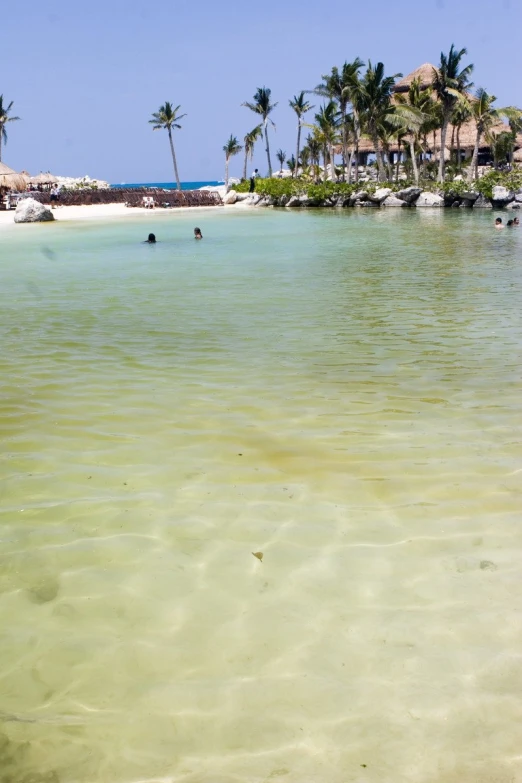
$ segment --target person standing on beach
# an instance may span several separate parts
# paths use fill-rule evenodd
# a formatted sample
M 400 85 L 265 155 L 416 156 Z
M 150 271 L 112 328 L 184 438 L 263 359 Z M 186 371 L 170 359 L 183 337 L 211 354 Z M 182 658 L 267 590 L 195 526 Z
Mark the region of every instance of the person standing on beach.
M 250 179 L 250 183 L 249 192 L 254 194 L 255 190 L 255 181 L 259 176 L 259 172 L 257 168 L 256 168 L 252 174 Z
M 56 204 L 59 200 L 60 195 L 60 191 L 58 186 L 56 182 L 50 192 L 50 194 L 51 208 L 54 209 Z

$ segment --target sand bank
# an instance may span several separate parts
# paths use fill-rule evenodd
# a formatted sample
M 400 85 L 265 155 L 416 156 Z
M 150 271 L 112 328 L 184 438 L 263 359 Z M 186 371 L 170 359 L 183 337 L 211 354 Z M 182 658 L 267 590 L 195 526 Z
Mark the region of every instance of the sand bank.
M 158 208 L 153 210 L 142 208 L 129 208 L 122 204 L 105 204 L 101 205 L 77 206 L 67 206 L 59 207 L 54 211 L 56 221 L 72 221 L 95 220 L 130 218 L 143 215 L 170 216 L 196 210 L 198 211 L 209 210 L 235 209 L 242 204 L 223 207 L 219 206 L 187 207 L 175 209 L 164 209 Z M 0 211 L 0 227 L 13 224 L 15 211 Z

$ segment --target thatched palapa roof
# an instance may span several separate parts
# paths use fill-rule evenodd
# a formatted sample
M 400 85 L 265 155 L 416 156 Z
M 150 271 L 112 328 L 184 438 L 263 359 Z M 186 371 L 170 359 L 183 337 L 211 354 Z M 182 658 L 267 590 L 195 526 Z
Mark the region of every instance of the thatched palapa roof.
M 27 183 L 26 179 L 15 171 L 0 161 L 0 189 L 5 189 L 17 191 L 25 191 Z
M 43 173 L 41 173 L 35 176 L 30 178 L 30 183 L 38 185 L 39 184 L 53 184 L 57 181 L 57 177 L 53 175 L 49 172 Z
M 397 82 L 394 86 L 393 91 L 395 92 L 402 93 L 407 92 L 414 79 L 420 79 L 421 87 L 423 89 L 430 88 L 433 82 L 434 73 L 437 69 L 431 63 L 425 63 Z
M 447 131 L 445 159 L 453 139 L 453 146 L 457 149 L 457 131 L 460 149 L 469 152 L 474 149 L 476 138 L 476 124 L 471 118 L 458 129 L 449 124 Z M 430 90 L 432 86 L 434 75 L 437 70 L 431 63 L 425 63 L 394 84 L 393 93 L 403 93 L 407 92 L 414 79 L 420 79 L 422 89 Z M 429 133 L 427 140 L 429 151 L 438 158 L 440 154 L 441 144 L 441 130 Z M 375 153 L 373 142 L 365 137 L 360 140 L 359 147 L 359 152 L 363 154 Z M 509 131 L 509 126 L 499 120 L 489 131 L 496 135 L 505 131 Z M 389 150 L 395 153 L 399 151 L 398 141 L 393 141 L 389 146 Z M 480 151 L 489 151 L 490 148 L 483 135 L 481 144 Z M 522 148 L 522 134 L 518 134 L 515 143 L 515 149 Z M 336 149 L 336 154 L 341 154 L 342 149 L 339 145 Z M 403 142 L 403 148 L 407 143 L 407 137 Z M 473 96 L 468 95 L 468 99 L 473 100 Z M 519 156 L 514 159 L 519 160 Z

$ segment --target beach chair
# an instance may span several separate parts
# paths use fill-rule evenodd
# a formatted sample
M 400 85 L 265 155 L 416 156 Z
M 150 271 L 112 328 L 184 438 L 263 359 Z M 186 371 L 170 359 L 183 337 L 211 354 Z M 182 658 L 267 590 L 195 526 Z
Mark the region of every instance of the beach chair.
M 148 208 L 153 209 L 155 205 L 153 197 L 148 196 L 144 196 L 143 199 L 143 204 L 144 208 Z

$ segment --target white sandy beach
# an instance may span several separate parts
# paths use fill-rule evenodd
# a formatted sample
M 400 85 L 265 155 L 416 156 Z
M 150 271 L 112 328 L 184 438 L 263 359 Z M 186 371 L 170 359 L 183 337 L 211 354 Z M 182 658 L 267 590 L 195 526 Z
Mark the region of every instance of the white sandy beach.
M 120 203 L 83 206 L 62 206 L 54 210 L 56 221 L 75 221 L 109 219 L 118 219 L 142 215 L 169 215 L 197 210 L 233 209 L 246 206 L 244 202 L 233 205 L 229 205 L 225 207 L 204 206 L 163 209 L 159 208 L 152 210 L 139 207 L 131 209 Z M 15 211 L 0 211 L 0 227 L 13 224 Z

